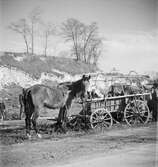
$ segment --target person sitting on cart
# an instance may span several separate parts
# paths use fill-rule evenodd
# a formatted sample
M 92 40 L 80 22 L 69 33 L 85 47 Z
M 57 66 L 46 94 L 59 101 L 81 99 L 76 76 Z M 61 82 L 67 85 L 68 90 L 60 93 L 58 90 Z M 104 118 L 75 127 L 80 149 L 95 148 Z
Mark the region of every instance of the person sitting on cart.
M 151 96 L 152 94 L 152 121 L 157 121 L 158 119 L 158 113 L 157 115 L 158 111 L 158 83 L 154 83 L 152 89 Z
M 97 98 L 101 97 L 97 94 L 97 93 L 95 89 L 92 89 L 91 96 L 92 99 Z
M 82 105 L 83 108 L 80 112 L 79 114 L 82 115 L 91 115 L 91 101 L 84 103 L 83 107 Z M 93 100 L 91 99 L 99 98 L 100 97 L 96 91 L 95 87 L 94 89 L 93 87 L 91 92 L 88 92 L 88 99 Z

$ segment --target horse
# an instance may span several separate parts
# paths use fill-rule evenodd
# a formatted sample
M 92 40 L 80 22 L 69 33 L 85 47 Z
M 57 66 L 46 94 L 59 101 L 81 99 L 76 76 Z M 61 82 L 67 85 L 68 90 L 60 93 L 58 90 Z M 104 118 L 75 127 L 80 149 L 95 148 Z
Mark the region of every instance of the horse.
M 68 85 L 70 86 L 65 86 L 59 85 L 55 87 L 50 87 L 43 85 L 39 85 L 41 84 L 34 85 L 26 89 L 23 89 L 24 105 L 25 116 L 26 133 L 29 138 L 31 137 L 30 132 L 31 122 L 38 137 L 41 138 L 41 136 L 39 133 L 37 126 L 37 120 L 41 111 L 45 108 L 51 109 L 55 109 L 60 108 L 57 120 L 57 122 L 64 130 L 64 126 L 66 121 L 67 111 L 70 109 L 73 99 L 79 97 L 83 100 L 86 98 L 89 85 L 90 76 L 83 75 L 81 79 L 71 83 L 71 87 L 69 83 Z

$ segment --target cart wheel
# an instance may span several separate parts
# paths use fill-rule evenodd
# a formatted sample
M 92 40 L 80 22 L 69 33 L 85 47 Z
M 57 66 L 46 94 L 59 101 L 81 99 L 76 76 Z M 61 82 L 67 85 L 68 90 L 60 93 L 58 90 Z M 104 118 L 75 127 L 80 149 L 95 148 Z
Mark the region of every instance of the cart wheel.
M 150 112 L 148 107 L 146 103 L 144 101 L 140 100 L 134 100 L 130 102 L 129 102 L 125 108 L 124 113 L 124 118 L 127 124 L 130 126 L 137 124 L 146 124 L 149 120 L 150 116 Z
M 112 126 L 113 122 L 112 115 L 111 117 L 110 111 L 109 113 L 106 109 L 102 108 L 98 108 L 100 109 L 97 109 L 92 113 L 90 117 L 90 121 L 92 129 L 101 129 L 110 128 Z

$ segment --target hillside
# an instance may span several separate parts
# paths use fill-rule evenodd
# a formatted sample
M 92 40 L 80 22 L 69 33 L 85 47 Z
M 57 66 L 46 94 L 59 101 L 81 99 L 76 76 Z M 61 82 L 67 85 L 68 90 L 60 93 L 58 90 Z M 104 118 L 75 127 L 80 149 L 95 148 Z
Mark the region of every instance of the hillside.
M 0 60 L 0 66 L 14 67 L 18 70 L 20 70 L 24 72 L 37 79 L 39 79 L 42 73 L 50 73 L 55 75 L 58 77 L 61 75 L 60 72 L 64 72 L 69 74 L 73 76 L 73 75 L 86 73 L 93 72 L 97 71 L 98 69 L 97 67 L 93 65 L 89 65 L 82 62 L 78 62 L 74 60 L 69 58 L 58 57 L 48 56 L 50 57 L 39 56 L 35 55 L 35 56 L 28 55 L 20 53 L 11 53 L 7 52 L 5 53 L 1 53 Z

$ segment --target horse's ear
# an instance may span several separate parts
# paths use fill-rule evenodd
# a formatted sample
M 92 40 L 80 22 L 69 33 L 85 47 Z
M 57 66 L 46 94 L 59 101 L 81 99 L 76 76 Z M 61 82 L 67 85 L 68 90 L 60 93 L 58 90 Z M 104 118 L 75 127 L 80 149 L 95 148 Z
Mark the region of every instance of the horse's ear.
M 86 76 L 85 73 L 82 77 L 83 80 L 90 80 L 91 76 L 89 75 L 90 76 Z

